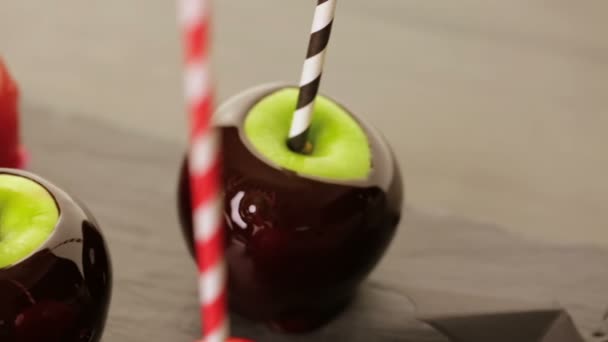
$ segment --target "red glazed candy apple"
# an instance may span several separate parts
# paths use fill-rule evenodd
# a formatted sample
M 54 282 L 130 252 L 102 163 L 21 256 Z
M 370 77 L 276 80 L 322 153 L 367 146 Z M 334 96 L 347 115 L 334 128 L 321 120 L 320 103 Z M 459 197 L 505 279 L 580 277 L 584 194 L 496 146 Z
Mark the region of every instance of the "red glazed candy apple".
M 23 154 L 19 142 L 19 121 L 18 104 L 19 92 L 16 84 L 0 58 L 0 167 L 6 167 L 17 168 L 23 166 Z
M 295 332 L 310 330 L 326 322 L 343 308 L 355 294 L 357 287 L 378 262 L 393 237 L 401 215 L 402 187 L 398 165 L 388 145 L 374 129 L 332 100 L 324 97 L 318 97 L 309 137 L 314 149 L 307 155 L 292 152 L 286 145 L 286 138 L 297 97 L 297 89 L 283 86 L 263 86 L 241 93 L 221 107 L 216 114 L 216 123 L 222 134 L 224 207 L 230 303 L 236 312 L 251 319 L 265 322 L 280 330 Z M 179 207 L 182 226 L 192 252 L 192 226 L 187 172 L 184 164 L 179 187 Z
M 104 326 L 111 295 L 111 267 L 107 248 L 95 221 L 88 211 L 66 193 L 47 181 L 27 172 L 0 168 L 0 342 L 96 342 L 100 340 Z

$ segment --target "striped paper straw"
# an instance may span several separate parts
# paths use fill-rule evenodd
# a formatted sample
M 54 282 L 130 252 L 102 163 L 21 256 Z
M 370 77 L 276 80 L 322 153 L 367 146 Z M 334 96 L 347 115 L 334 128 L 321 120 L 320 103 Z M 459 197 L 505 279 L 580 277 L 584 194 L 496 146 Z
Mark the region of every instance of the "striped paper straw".
M 307 140 L 308 132 L 310 127 L 315 100 L 319 89 L 325 58 L 326 49 L 330 38 L 337 0 L 318 0 L 314 16 L 306 59 L 304 63 L 300 81 L 299 95 L 295 113 L 292 120 L 288 138 L 288 145 L 292 151 L 299 152 L 308 152 L 311 147 Z
M 220 174 L 219 145 L 217 134 L 212 127 L 211 118 L 213 107 L 213 94 L 210 73 L 210 0 L 179 0 L 179 18 L 184 37 L 185 71 L 185 96 L 189 112 L 190 136 L 189 166 L 196 250 L 198 265 L 201 324 L 204 342 L 223 342 L 227 339 L 229 325 L 226 304 L 226 275 L 224 255 L 224 240 L 222 222 L 222 210 L 219 174 Z

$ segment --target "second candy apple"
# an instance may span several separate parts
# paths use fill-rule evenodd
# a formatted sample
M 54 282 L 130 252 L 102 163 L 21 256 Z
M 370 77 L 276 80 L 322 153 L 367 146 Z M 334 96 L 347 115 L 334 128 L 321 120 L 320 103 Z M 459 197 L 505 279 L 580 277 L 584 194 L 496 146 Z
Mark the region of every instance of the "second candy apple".
M 215 116 L 215 123 L 222 134 L 222 181 L 224 189 L 224 209 L 230 304 L 234 311 L 250 319 L 264 322 L 279 330 L 290 332 L 308 331 L 324 324 L 344 308 L 354 296 L 359 285 L 379 261 L 393 237 L 401 216 L 402 186 L 399 168 L 392 152 L 385 140 L 376 130 L 332 100 L 322 96 L 318 97 L 309 137 L 314 149 L 310 154 L 294 153 L 287 147 L 286 138 L 297 97 L 297 88 L 281 85 L 264 85 L 239 94 L 220 107 Z M 178 203 L 183 231 L 192 253 L 192 225 L 187 166 L 185 161 L 180 176 Z

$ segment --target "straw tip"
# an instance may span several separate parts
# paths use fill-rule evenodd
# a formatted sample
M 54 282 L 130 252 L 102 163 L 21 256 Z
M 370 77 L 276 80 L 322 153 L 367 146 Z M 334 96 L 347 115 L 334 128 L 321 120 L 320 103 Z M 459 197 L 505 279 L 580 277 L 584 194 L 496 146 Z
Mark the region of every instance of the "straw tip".
M 307 141 L 303 143 L 298 141 L 290 140 L 288 140 L 287 144 L 290 150 L 296 153 L 305 154 L 311 154 L 313 150 L 313 145 L 309 142 Z
M 313 149 L 313 145 L 309 142 L 307 141 L 304 146 L 302 153 L 307 154 L 308 154 L 312 153 Z

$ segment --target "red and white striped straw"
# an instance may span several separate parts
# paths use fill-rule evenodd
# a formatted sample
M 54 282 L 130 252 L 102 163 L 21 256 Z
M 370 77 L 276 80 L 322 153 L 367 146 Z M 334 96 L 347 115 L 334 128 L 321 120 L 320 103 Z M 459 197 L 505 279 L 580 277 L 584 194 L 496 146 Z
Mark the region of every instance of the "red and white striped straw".
M 178 0 L 179 10 L 179 19 L 183 34 L 185 61 L 185 96 L 189 112 L 190 132 L 190 148 L 189 159 L 194 229 L 199 275 L 198 279 L 199 285 L 201 324 L 204 342 L 224 342 L 228 338 L 229 322 L 227 308 L 226 272 L 224 254 L 224 240 L 222 222 L 222 208 L 220 182 L 220 164 L 219 143 L 217 134 L 212 127 L 211 119 L 213 108 L 213 93 L 210 68 L 210 0 Z

